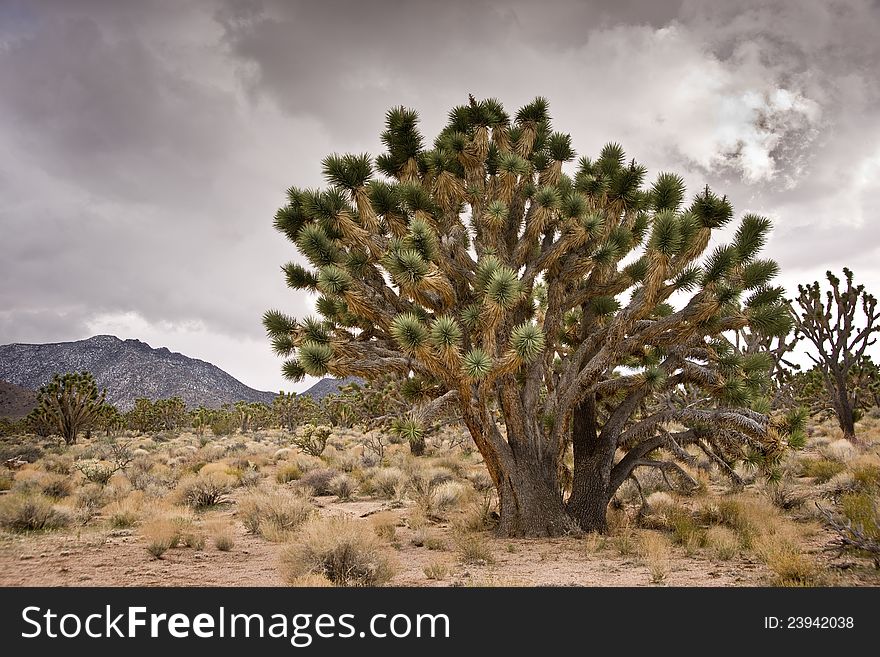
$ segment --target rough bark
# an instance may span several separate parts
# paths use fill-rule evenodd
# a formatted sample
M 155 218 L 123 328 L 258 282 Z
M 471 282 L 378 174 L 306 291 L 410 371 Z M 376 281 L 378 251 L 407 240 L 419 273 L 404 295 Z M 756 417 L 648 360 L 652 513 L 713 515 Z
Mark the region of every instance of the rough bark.
M 600 437 L 596 413 L 595 395 L 588 395 L 574 411 L 572 419 L 572 438 L 574 461 L 572 492 L 567 504 L 568 512 L 584 532 L 607 532 L 607 506 L 613 493 L 611 485 L 611 473 L 614 455 L 614 446 L 610 439 Z
M 499 532 L 508 537 L 551 537 L 565 535 L 577 530 L 577 525 L 572 520 L 565 507 L 556 479 L 555 463 L 550 468 L 528 457 L 523 459 L 518 459 L 518 464 L 511 468 L 504 468 L 501 484 L 498 489 L 500 498 L 500 513 Z

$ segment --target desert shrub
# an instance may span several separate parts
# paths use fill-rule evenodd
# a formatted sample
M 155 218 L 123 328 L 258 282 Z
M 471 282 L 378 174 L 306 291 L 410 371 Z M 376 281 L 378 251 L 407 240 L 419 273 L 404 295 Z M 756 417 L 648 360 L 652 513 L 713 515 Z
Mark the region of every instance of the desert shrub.
M 867 458 L 854 462 L 851 466 L 851 471 L 853 480 L 858 487 L 863 490 L 868 490 L 880 488 L 880 465 L 873 460 Z
M 73 470 L 73 459 L 68 455 L 47 454 L 42 461 L 42 466 L 46 471 L 61 475 L 70 475 Z
M 56 529 L 68 526 L 72 520 L 71 514 L 66 510 L 60 507 L 54 506 L 51 499 L 39 494 L 14 493 L 5 495 L 0 499 L 0 526 L 15 532 L 23 532 Z
M 862 488 L 856 481 L 852 472 L 845 471 L 836 475 L 820 487 L 821 492 L 828 497 L 838 498 L 845 493 L 854 492 Z
M 251 468 L 243 470 L 238 477 L 240 486 L 247 488 L 254 488 L 258 486 L 262 480 L 262 476 L 258 470 Z
M 844 463 L 850 460 L 856 456 L 857 450 L 853 444 L 848 439 L 839 439 L 821 448 L 819 452 L 828 459 Z
M 188 476 L 179 482 L 177 488 L 178 500 L 190 507 L 196 509 L 204 509 L 214 506 L 223 502 L 234 486 L 235 480 L 232 476 L 222 473 L 213 472 L 205 475 Z
M 333 587 L 337 586 L 324 575 L 319 573 L 310 573 L 289 581 L 290 585 L 295 587 L 318 588 Z
M 74 506 L 79 509 L 97 509 L 105 505 L 107 499 L 104 488 L 95 484 L 89 483 L 78 488 L 74 497 Z
M 478 492 L 484 492 L 494 490 L 494 484 L 488 472 L 484 467 L 467 473 L 466 477 Z
M 324 425 L 309 424 L 298 427 L 292 439 L 293 444 L 295 445 L 306 454 L 317 457 L 321 455 L 324 451 L 331 433 L 331 428 Z
M 230 551 L 234 546 L 234 539 L 231 532 L 217 533 L 213 538 L 214 546 L 220 551 Z
M 148 553 L 156 559 L 161 559 L 165 552 L 170 549 L 177 546 L 181 536 L 180 523 L 168 518 L 157 518 L 145 524 L 141 530 L 141 534 L 144 538 L 146 543 L 145 547 Z
M 446 546 L 444 542 L 426 527 L 421 527 L 413 532 L 411 539 L 411 543 L 417 547 L 424 547 L 430 550 L 444 550 Z
M 818 571 L 816 564 L 802 552 L 796 542 L 789 537 L 782 534 L 763 534 L 754 540 L 754 548 L 756 553 L 767 565 L 774 574 L 774 583 L 781 586 L 807 586 L 815 584 Z
M 495 562 L 489 543 L 484 535 L 480 533 L 457 533 L 455 540 L 456 549 L 462 563 L 474 565 L 483 565 Z
M 375 533 L 363 524 L 347 517 L 333 517 L 324 519 L 315 519 L 305 524 L 294 541 L 282 555 L 286 578 L 292 581 L 307 575 L 322 575 L 335 584 L 346 586 L 374 586 L 383 584 L 390 580 L 394 573 L 394 568 L 382 549 L 382 545 Z
M 73 483 L 69 477 L 62 475 L 49 475 L 43 485 L 42 492 L 49 497 L 57 499 L 63 498 L 69 496 L 73 490 Z
M 830 480 L 834 476 L 844 471 L 846 467 L 844 463 L 836 460 L 824 459 L 803 459 L 800 463 L 800 476 L 815 478 L 816 483 L 824 483 Z
M 842 496 L 840 502 L 840 508 L 844 517 L 851 522 L 853 526 L 859 529 L 868 539 L 880 540 L 880 517 L 878 517 L 878 505 L 876 497 L 864 492 L 849 493 Z
M 437 510 L 441 512 L 447 511 L 457 506 L 466 500 L 471 487 L 466 487 L 462 483 L 454 481 L 446 481 L 438 486 L 435 494 L 434 501 Z
M 0 492 L 6 491 L 10 490 L 13 486 L 14 482 L 14 478 L 11 472 L 6 472 L 0 471 Z
M 396 541 L 397 537 L 396 533 L 397 519 L 393 513 L 389 512 L 382 512 L 374 515 L 370 518 L 370 522 L 374 531 L 378 537 L 388 541 L 392 543 Z
M 136 497 L 113 502 L 104 508 L 103 512 L 106 517 L 109 524 L 115 528 L 128 528 L 134 526 L 139 520 L 141 515 L 140 500 Z
M 426 577 L 431 580 L 442 580 L 448 575 L 449 569 L 447 565 L 440 561 L 433 561 L 423 568 L 423 571 Z
M 278 484 L 286 484 L 292 481 L 299 480 L 302 476 L 302 472 L 298 465 L 294 463 L 290 463 L 279 467 L 276 472 L 275 479 Z
M 472 532 L 486 531 L 494 529 L 497 525 L 498 518 L 493 506 L 493 499 L 490 493 L 484 493 L 480 498 L 470 504 L 462 514 L 455 520 L 455 527 L 461 531 Z
M 649 569 L 651 583 L 660 584 L 665 580 L 670 568 L 671 548 L 669 541 L 664 535 L 657 532 L 649 531 L 642 534 L 639 546 L 639 554 Z
M 342 501 L 351 499 L 356 487 L 354 480 L 351 476 L 345 473 L 340 473 L 328 482 L 328 489 Z
M 271 493 L 256 493 L 243 498 L 239 504 L 238 515 L 248 532 L 260 535 L 269 540 L 278 541 L 285 540 L 290 532 L 304 522 L 312 515 L 314 508 L 306 497 L 289 491 L 279 491 Z
M 0 445 L 0 461 L 5 461 L 11 459 L 18 459 L 23 460 L 29 463 L 34 463 L 40 459 L 44 454 L 44 450 L 40 447 L 31 443 L 16 443 L 10 444 Z
M 194 549 L 198 551 L 203 550 L 206 542 L 204 534 L 196 529 L 191 528 L 182 532 L 181 531 L 179 543 L 185 547 Z
M 627 556 L 631 555 L 636 551 L 637 545 L 637 537 L 636 533 L 632 528 L 626 527 L 619 531 L 612 539 L 612 544 L 620 556 Z
M 377 494 L 384 498 L 389 499 L 400 498 L 405 485 L 405 475 L 399 468 L 391 468 L 382 468 L 375 472 L 372 478 L 373 487 Z
M 304 473 L 300 478 L 297 483 L 300 487 L 311 489 L 314 495 L 320 496 L 324 495 L 333 494 L 329 484 L 338 474 L 336 470 L 329 468 L 318 468 Z
M 711 526 L 706 533 L 706 543 L 711 555 L 716 559 L 724 561 L 729 560 L 735 557 L 739 551 L 740 546 L 740 542 L 736 533 L 728 527 L 720 526 Z
M 787 478 L 767 486 L 766 490 L 769 500 L 778 508 L 784 510 L 789 510 L 801 507 L 806 501 L 808 497 L 807 492 L 797 489 Z M 841 473 L 834 477 L 838 477 L 846 473 Z
M 284 448 L 280 448 L 275 451 L 272 456 L 272 460 L 276 462 L 289 459 L 294 453 L 292 449 L 286 447 Z

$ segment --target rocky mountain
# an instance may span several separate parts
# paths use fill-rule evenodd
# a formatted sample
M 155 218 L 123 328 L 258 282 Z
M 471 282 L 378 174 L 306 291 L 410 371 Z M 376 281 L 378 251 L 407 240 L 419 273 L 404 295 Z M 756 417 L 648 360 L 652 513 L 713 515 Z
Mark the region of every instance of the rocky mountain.
M 348 377 L 341 379 L 330 377 L 325 377 L 300 394 L 312 396 L 315 401 L 319 401 L 328 395 L 333 394 L 338 392 L 340 388 L 351 383 L 363 383 L 362 379 L 358 377 Z
M 132 339 L 122 340 L 112 335 L 98 335 L 82 341 L 42 344 L 10 344 L 0 346 L 0 379 L 35 391 L 50 380 L 54 374 L 73 371 L 89 371 L 94 375 L 99 387 L 107 389 L 107 399 L 122 410 L 130 409 L 136 398 L 143 397 L 158 399 L 179 396 L 191 407 L 202 405 L 214 407 L 239 401 L 272 403 L 275 393 L 256 390 L 247 386 L 211 363 L 191 358 L 163 347 L 155 349 L 143 342 Z
M 28 388 L 20 386 L 4 381 L 0 381 L 0 417 L 14 419 L 18 419 L 26 416 L 36 405 L 36 392 Z

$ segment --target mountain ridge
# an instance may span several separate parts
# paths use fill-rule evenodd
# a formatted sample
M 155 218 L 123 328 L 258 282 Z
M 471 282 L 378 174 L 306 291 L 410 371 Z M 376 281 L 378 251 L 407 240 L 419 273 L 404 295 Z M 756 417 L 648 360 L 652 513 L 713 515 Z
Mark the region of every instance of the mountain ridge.
M 123 410 L 129 409 L 138 397 L 157 399 L 179 396 L 191 407 L 202 405 L 213 407 L 238 401 L 271 403 L 277 393 L 257 390 L 248 386 L 212 363 L 161 347 L 155 348 L 137 339 L 121 339 L 115 336 L 104 334 L 77 341 L 48 343 L 13 343 L 0 346 L 0 379 L 35 391 L 52 378 L 53 374 L 74 371 L 90 371 L 94 376 L 100 388 L 107 388 L 107 400 Z

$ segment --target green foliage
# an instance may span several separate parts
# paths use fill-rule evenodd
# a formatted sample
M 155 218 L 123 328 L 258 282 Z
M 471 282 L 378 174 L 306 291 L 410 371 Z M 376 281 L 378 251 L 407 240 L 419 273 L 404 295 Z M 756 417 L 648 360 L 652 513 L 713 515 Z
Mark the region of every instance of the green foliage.
M 702 448 L 735 476 L 735 464 L 747 457 L 770 472 L 777 471 L 782 450 L 803 441 L 800 430 L 781 416 L 769 417 L 769 373 L 775 361 L 733 348 L 728 337 L 739 330 L 761 337 L 787 335 L 791 324 L 781 290 L 771 285 L 779 267 L 758 257 L 771 227 L 767 219 L 746 214 L 727 245 L 714 240 L 714 231 L 734 221 L 730 200 L 705 187 L 688 204 L 682 177 L 666 171 L 646 186 L 647 170 L 612 141 L 593 159 L 582 157 L 570 171 L 562 167 L 576 158 L 572 137 L 552 126 L 546 99 L 540 98 L 508 115 L 497 101 L 471 99 L 450 112 L 448 124 L 430 141 L 420 133 L 417 112 L 400 107 L 389 110 L 381 139 L 386 151 L 373 160 L 363 155 L 331 155 L 323 161 L 326 191 L 292 190 L 275 223 L 315 270 L 286 267 L 285 274 L 296 289 L 318 289 L 320 322 L 298 321 L 275 309 L 264 314 L 264 324 L 275 351 L 285 358 L 284 373 L 297 381 L 305 374 L 361 377 L 378 384 L 332 400 L 347 421 L 386 428 L 392 416 L 397 436 L 420 444 L 438 415 L 455 413 L 468 419 L 468 428 L 487 462 L 500 469 L 522 467 L 519 473 L 493 472 L 494 480 L 524 481 L 552 470 L 552 489 L 566 476 L 565 445 L 571 444 L 572 418 L 580 404 L 595 403 L 595 433 L 625 452 L 656 443 L 669 446 L 663 453 L 606 464 L 602 476 L 617 468 L 612 487 L 629 478 L 625 468 L 692 461 L 684 447 Z M 511 458 L 494 438 L 502 420 L 515 455 Z M 508 531 L 534 531 L 511 521 L 502 522 Z M 673 426 L 683 444 L 663 441 Z M 557 532 L 568 523 L 558 519 L 546 522 Z M 502 516 L 518 512 L 501 500 Z
M 103 412 L 106 390 L 99 392 L 98 388 L 93 376 L 87 372 L 76 373 L 56 374 L 49 383 L 40 388 L 37 397 L 37 406 L 31 414 L 31 420 L 51 428 L 51 432 L 59 434 L 67 445 L 76 444 L 80 431 L 89 430 L 96 424 Z

